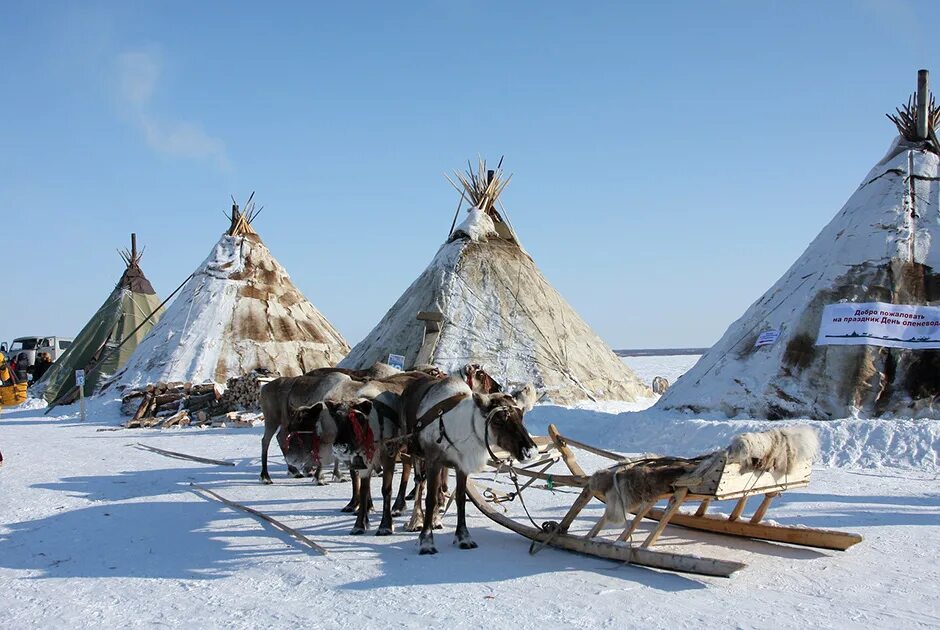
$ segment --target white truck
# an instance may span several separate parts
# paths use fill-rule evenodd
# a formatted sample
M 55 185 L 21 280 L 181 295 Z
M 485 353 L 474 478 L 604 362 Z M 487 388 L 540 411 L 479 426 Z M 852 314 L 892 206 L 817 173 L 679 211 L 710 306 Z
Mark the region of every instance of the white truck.
M 0 351 L 4 352 L 8 360 L 16 363 L 17 378 L 25 381 L 28 377 L 27 369 L 35 363 L 37 357 L 40 352 L 48 352 L 52 358 L 53 362 L 59 358 L 71 344 L 73 339 L 68 337 L 46 336 L 28 336 L 14 339 L 9 345 L 5 344 L 6 350 L 0 345 Z

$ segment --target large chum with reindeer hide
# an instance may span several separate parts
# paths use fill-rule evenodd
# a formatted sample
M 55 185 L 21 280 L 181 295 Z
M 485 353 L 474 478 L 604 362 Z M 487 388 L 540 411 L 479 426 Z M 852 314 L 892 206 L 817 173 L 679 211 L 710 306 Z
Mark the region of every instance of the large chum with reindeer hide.
M 131 249 L 119 252 L 127 267 L 107 299 L 82 329 L 66 352 L 48 369 L 34 389 L 34 395 L 41 395 L 48 401 L 71 402 L 78 394 L 75 385 L 75 370 L 86 370 L 85 391 L 92 392 L 102 382 L 124 366 L 135 350 L 163 314 L 159 298 L 140 267 L 141 253 L 136 250 L 136 235 L 131 234 Z
M 865 177 L 854 194 L 793 265 L 658 402 L 658 408 L 771 418 L 842 418 L 857 414 L 863 416 L 937 417 L 940 388 L 940 257 L 940 179 L 937 137 L 934 132 L 940 113 L 927 97 L 926 71 L 922 71 L 917 97 L 891 117 L 900 132 L 887 153 Z
M 417 278 L 364 340 L 357 344 L 339 366 L 349 368 L 364 368 L 395 355 L 403 355 L 405 367 L 431 363 L 451 373 L 470 363 L 481 364 L 495 379 L 509 386 L 532 382 L 547 401 L 564 404 L 582 400 L 632 400 L 652 394 L 546 280 L 522 246 L 504 213 L 496 208 L 498 197 L 508 182 L 499 169 L 489 172 L 481 161 L 477 173 L 458 174 L 458 189 L 472 205 L 465 220 L 455 227 L 426 270 Z
M 315 368 L 335 365 L 348 351 L 348 345 L 341 335 L 295 286 L 285 270 L 275 259 L 251 225 L 255 213 L 250 200 L 243 211 L 233 204 L 230 226 L 186 283 L 159 323 L 140 344 L 117 381 L 128 388 L 161 382 L 224 383 L 229 379 L 262 368 L 284 376 L 296 376 Z

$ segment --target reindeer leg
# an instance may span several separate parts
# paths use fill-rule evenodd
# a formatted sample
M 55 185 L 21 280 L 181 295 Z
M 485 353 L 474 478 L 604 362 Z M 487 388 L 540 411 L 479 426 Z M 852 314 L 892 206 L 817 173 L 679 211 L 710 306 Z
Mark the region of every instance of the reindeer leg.
M 446 505 L 449 491 L 449 468 L 445 466 L 442 468 L 439 495 L 438 500 L 438 504 L 440 512 L 443 513 Z
M 344 482 L 349 480 L 349 478 L 343 475 L 340 466 L 340 461 L 338 458 L 334 458 L 333 477 L 333 482 Z
M 392 489 L 395 467 L 395 460 L 394 456 L 383 455 L 383 462 L 382 490 L 383 502 L 383 508 L 382 519 L 375 535 L 384 536 L 391 535 L 394 530 L 393 525 L 391 503 Z
M 426 484 L 426 480 L 422 479 L 415 484 L 415 498 L 413 506 L 412 516 L 406 529 L 412 532 L 421 531 L 424 518 L 424 510 L 422 505 Z
M 369 527 L 369 516 L 371 489 L 370 490 L 371 470 L 367 469 L 358 475 L 360 480 L 358 508 L 357 519 L 354 527 L 350 533 L 353 535 L 362 535 Z
M 275 433 L 279 427 L 268 427 L 266 423 L 265 430 L 262 440 L 262 456 L 260 480 L 265 484 L 272 484 L 273 482 L 270 477 L 267 464 L 268 458 L 268 453 L 270 442 Z
M 349 502 L 341 511 L 345 513 L 351 513 L 357 511 L 359 504 L 360 482 L 358 471 L 352 469 L 350 470 L 352 491 L 352 496 Z
M 433 516 L 433 529 L 443 529 L 442 516 L 446 504 L 448 479 L 449 475 L 449 468 L 443 465 L 438 476 L 439 484 L 437 492 L 437 509 Z
M 333 459 L 332 450 L 332 444 L 321 442 L 317 455 L 317 467 L 314 476 L 314 485 L 327 485 L 330 483 L 326 478 L 323 465 L 323 461 L 328 463 Z
M 467 475 L 458 469 L 456 472 L 457 482 L 455 491 L 456 495 L 457 513 L 457 527 L 455 533 L 455 543 L 458 544 L 460 549 L 474 549 L 478 546 L 472 539 L 466 525 L 465 507 L 466 503 L 466 498 Z
M 402 457 L 402 470 L 399 490 L 392 508 L 392 516 L 400 516 L 406 508 L 406 495 L 408 480 L 412 470 L 411 458 Z
M 423 527 L 419 536 L 420 550 L 420 555 L 436 554 L 438 551 L 434 543 L 433 534 L 433 522 L 437 509 L 438 495 L 440 480 L 440 470 L 441 464 L 436 462 L 429 465 L 426 472 L 427 486 L 427 492 L 424 515 Z

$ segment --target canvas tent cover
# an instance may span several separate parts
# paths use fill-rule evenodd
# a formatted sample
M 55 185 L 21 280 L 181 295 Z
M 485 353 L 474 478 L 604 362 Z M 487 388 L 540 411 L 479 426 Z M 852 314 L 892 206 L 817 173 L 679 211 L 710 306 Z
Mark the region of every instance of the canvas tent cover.
M 75 370 L 84 369 L 87 373 L 85 391 L 89 393 L 94 392 L 99 384 L 119 370 L 127 361 L 141 341 L 163 314 L 163 309 L 158 309 L 160 301 L 151 285 L 140 268 L 135 254 L 117 285 L 108 298 L 84 327 L 67 350 L 47 371 L 36 387 L 48 403 L 71 391 L 75 386 Z M 88 370 L 97 364 L 93 371 Z
M 470 363 L 480 363 L 495 379 L 508 386 L 532 382 L 545 400 L 563 404 L 584 400 L 632 400 L 653 395 L 547 281 L 520 244 L 512 228 L 492 206 L 482 211 L 479 205 L 470 209 L 465 221 L 457 227 L 426 269 L 410 286 L 366 338 L 340 363 L 341 367 L 362 368 L 387 359 L 389 354 L 405 355 L 405 366 L 414 366 L 425 341 L 426 322 L 416 319 L 421 311 L 442 314 L 441 332 L 427 361 L 451 373 Z
M 135 387 L 160 382 L 214 382 L 225 384 L 228 378 L 246 374 L 257 368 L 267 369 L 283 376 L 298 375 L 315 368 L 335 365 L 348 351 L 348 346 L 341 335 L 295 286 L 289 276 L 250 226 L 245 213 L 238 212 L 229 231 L 222 236 L 170 306 L 160 322 L 141 343 L 116 381 L 122 386 Z
M 886 155 L 863 180 L 854 194 L 787 272 L 729 328 L 721 339 L 656 404 L 664 409 L 773 419 L 803 417 L 823 419 L 859 416 L 940 416 L 940 351 L 899 349 L 868 345 L 815 345 L 823 311 L 827 304 L 878 302 L 918 305 L 940 305 L 940 210 L 940 171 L 937 154 L 924 143 L 897 138 Z M 773 345 L 755 346 L 759 333 L 772 330 L 781 333 Z

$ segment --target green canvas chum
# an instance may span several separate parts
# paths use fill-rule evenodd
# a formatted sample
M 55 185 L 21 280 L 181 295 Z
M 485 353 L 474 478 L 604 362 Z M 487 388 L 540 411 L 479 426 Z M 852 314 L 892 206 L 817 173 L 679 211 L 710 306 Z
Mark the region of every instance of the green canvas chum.
M 127 267 L 111 294 L 83 328 L 67 351 L 53 364 L 35 387 L 35 396 L 40 395 L 50 403 L 65 395 L 61 403 L 71 402 L 78 394 L 73 391 L 75 384 L 75 370 L 86 370 L 85 392 L 93 393 L 97 386 L 120 369 L 163 314 L 160 300 L 140 267 L 141 252 L 136 250 L 136 235 L 132 235 L 131 249 L 119 252 Z

